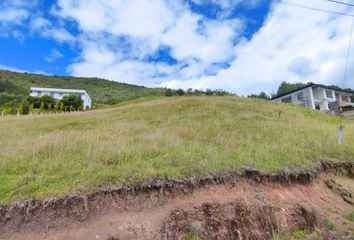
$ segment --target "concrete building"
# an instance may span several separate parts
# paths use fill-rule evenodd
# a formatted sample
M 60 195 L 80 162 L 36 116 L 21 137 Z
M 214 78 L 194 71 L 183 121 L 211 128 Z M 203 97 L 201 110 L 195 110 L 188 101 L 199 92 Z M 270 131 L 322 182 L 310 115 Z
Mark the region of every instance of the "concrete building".
M 83 102 L 84 108 L 84 109 L 88 109 L 91 108 L 91 99 L 90 97 L 85 90 L 67 89 L 46 88 L 45 88 L 31 87 L 30 94 L 30 96 L 36 97 L 40 97 L 46 95 L 52 96 L 54 99 L 61 100 L 64 96 L 72 94 L 76 94 L 80 96 Z
M 342 108 L 350 108 L 354 107 L 354 102 L 353 100 L 354 96 L 354 92 L 349 90 L 339 89 L 334 87 L 311 83 L 303 87 L 299 88 L 287 93 L 272 98 L 272 101 L 281 102 L 288 102 L 319 110 L 323 111 L 332 112 L 336 112 L 341 111 Z

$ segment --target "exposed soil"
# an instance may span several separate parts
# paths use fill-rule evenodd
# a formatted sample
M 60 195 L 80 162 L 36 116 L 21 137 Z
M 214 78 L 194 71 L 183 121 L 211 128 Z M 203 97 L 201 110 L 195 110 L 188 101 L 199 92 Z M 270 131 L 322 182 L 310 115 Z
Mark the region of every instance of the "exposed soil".
M 192 239 L 197 236 L 201 239 L 271 239 L 275 233 L 305 231 L 309 233 L 308 240 L 312 233 L 315 238 L 321 236 L 325 239 L 335 239 L 346 236 L 346 239 L 354 239 L 354 223 L 344 217 L 354 209 L 352 194 L 354 190 L 354 162 L 338 162 L 322 161 L 310 169 L 285 169 L 275 173 L 267 174 L 255 169 L 245 167 L 243 172 L 185 180 L 157 180 L 153 183 L 115 189 L 105 189 L 83 196 L 70 196 L 43 202 L 39 201 L 16 202 L 5 206 L 0 206 L 0 239 L 139 239 Z

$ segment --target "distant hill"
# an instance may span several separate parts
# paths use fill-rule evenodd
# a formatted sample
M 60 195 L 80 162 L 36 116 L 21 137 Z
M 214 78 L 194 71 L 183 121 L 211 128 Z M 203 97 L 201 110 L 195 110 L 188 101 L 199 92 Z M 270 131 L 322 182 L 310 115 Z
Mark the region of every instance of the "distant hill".
M 21 73 L 2 70 L 0 70 L 0 108 L 5 106 L 9 107 L 24 99 L 29 95 L 30 87 L 48 87 L 74 89 L 85 89 L 91 97 L 93 101 L 93 106 L 112 105 L 127 100 L 144 97 L 157 96 L 163 96 L 166 90 L 159 88 L 149 88 L 123 83 L 116 82 L 108 80 L 96 78 L 70 77 L 62 76 L 49 76 L 38 74 Z

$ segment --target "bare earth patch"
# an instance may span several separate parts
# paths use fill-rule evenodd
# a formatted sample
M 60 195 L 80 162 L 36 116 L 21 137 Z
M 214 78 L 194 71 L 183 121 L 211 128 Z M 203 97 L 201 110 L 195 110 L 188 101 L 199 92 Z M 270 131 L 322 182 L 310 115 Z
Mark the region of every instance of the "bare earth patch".
M 349 192 L 354 192 L 353 163 L 345 165 L 346 169 L 326 165 L 314 179 L 310 178 L 306 179 L 304 174 L 298 174 L 298 179 L 292 177 L 289 183 L 284 176 L 277 178 L 278 175 L 265 175 L 259 172 L 249 170 L 231 180 L 225 176 L 214 181 L 205 181 L 199 180 L 194 186 L 192 182 L 185 183 L 163 184 L 132 189 L 124 188 L 117 190 L 97 192 L 87 196 L 63 198 L 45 202 L 20 202 L 0 207 L 0 239 L 128 239 L 272 239 L 274 235 L 286 232 L 302 231 L 308 233 L 304 239 L 318 239 L 319 235 L 325 239 L 335 239 L 340 236 L 354 236 L 354 223 L 344 217 L 354 209 L 353 205 L 343 199 L 342 195 L 330 188 L 325 182 L 329 179 L 333 180 L 344 189 Z

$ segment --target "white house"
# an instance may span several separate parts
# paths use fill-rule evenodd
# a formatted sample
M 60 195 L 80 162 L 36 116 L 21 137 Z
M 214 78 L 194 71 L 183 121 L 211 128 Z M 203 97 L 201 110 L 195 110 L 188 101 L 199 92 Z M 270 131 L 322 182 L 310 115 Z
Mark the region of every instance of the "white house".
M 59 100 L 63 98 L 64 96 L 72 94 L 76 94 L 80 96 L 83 102 L 84 108 L 85 109 L 91 108 L 91 99 L 90 97 L 85 90 L 67 89 L 46 88 L 45 88 L 31 87 L 30 94 L 30 96 L 36 97 L 40 97 L 46 95 L 52 96 L 55 99 Z
M 276 97 L 272 98 L 272 101 L 281 102 L 289 102 L 311 108 L 323 111 L 332 112 L 338 112 L 341 108 L 350 107 L 354 107 L 354 102 L 353 100 L 354 96 L 354 92 L 352 91 L 341 89 L 335 87 L 318 84 L 310 83 L 303 87 L 294 90 Z

